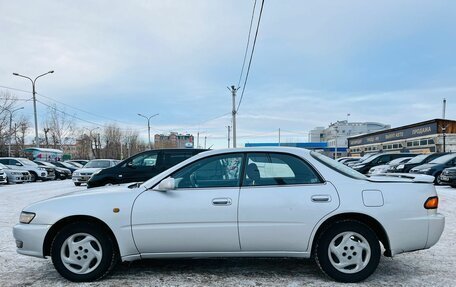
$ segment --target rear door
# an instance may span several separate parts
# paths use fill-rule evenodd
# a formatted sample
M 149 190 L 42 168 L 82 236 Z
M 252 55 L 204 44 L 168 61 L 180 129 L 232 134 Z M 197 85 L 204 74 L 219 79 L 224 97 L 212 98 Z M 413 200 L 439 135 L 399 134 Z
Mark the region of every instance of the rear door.
M 278 153 L 249 153 L 247 156 L 245 172 L 239 200 L 239 230 L 241 247 L 241 251 L 271 251 L 302 252 L 306 251 L 311 233 L 319 220 L 339 206 L 339 197 L 333 185 L 325 182 L 317 172 L 304 160 L 293 155 Z

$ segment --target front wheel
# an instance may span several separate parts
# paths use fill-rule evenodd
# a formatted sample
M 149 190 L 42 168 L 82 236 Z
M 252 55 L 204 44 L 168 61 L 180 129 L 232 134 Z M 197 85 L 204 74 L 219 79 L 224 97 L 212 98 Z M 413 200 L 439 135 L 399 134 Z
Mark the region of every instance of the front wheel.
M 74 185 L 77 186 L 81 186 L 81 183 L 75 182 Z
M 117 250 L 111 237 L 100 228 L 92 223 L 77 222 L 65 226 L 55 237 L 51 246 L 51 253 L 52 261 L 57 271 L 65 278 L 74 282 L 87 282 L 100 279 L 109 274 L 116 264 L 119 256 Z
M 341 282 L 358 282 L 363 280 L 370 276 L 378 266 L 381 254 L 379 241 L 374 231 L 366 225 L 360 222 L 352 220 L 339 221 L 334 223 L 322 233 L 318 239 L 315 251 L 315 255 L 316 261 L 322 271 L 335 280 Z

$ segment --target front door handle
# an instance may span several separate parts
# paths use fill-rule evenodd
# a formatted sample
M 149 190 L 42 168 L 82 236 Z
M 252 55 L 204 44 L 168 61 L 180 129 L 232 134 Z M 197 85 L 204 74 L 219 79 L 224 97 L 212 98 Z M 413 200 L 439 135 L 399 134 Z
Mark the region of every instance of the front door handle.
M 331 197 L 328 195 L 315 195 L 311 197 L 311 200 L 314 202 L 327 202 L 331 201 Z
M 216 198 L 212 200 L 212 204 L 216 206 L 227 206 L 232 204 L 232 202 L 231 198 Z

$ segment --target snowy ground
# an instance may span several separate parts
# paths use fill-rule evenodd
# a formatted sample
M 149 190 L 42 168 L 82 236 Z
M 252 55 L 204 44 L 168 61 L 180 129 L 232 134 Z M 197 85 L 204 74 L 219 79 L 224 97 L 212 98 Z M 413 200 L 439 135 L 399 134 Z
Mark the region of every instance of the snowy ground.
M 152 260 L 121 264 L 107 279 L 90 284 L 70 284 L 55 271 L 50 260 L 41 259 L 18 255 L 15 250 L 15 244 L 12 234 L 12 226 L 17 223 L 20 210 L 30 203 L 53 196 L 77 190 L 85 189 L 85 187 L 75 187 L 70 180 L 41 183 L 34 183 L 19 185 L 0 186 L 0 286 L 127 286 L 265 286 L 337 286 L 334 282 L 323 276 L 312 260 L 296 259 L 209 259 L 187 260 Z M 440 198 L 440 212 L 446 215 L 446 227 L 441 239 L 437 245 L 428 250 L 398 255 L 393 259 L 383 257 L 376 272 L 361 285 L 366 286 L 456 286 L 456 274 L 454 270 L 456 263 L 456 189 L 445 187 L 437 187 Z

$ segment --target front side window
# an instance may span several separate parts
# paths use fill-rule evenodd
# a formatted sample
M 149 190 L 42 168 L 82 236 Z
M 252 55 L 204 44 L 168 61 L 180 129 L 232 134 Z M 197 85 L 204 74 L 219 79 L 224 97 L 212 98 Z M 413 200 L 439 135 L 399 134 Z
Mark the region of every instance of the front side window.
M 110 161 L 102 160 L 93 160 L 89 162 L 83 167 L 86 168 L 106 168 L 110 167 Z
M 140 155 L 132 159 L 128 164 L 133 167 L 151 167 L 156 166 L 157 162 L 158 154 L 157 152 L 152 152 L 154 153 L 148 153 Z
M 236 187 L 240 186 L 240 175 L 243 158 L 243 154 L 225 154 L 202 159 L 186 166 L 172 175 L 170 176 L 175 179 L 177 188 L 198 188 L 221 187 Z
M 285 185 L 302 184 L 312 184 L 322 182 L 318 175 L 314 172 L 312 168 L 302 160 L 294 156 L 285 154 L 275 153 L 250 153 L 247 157 L 246 169 L 243 184 L 245 186 Z

